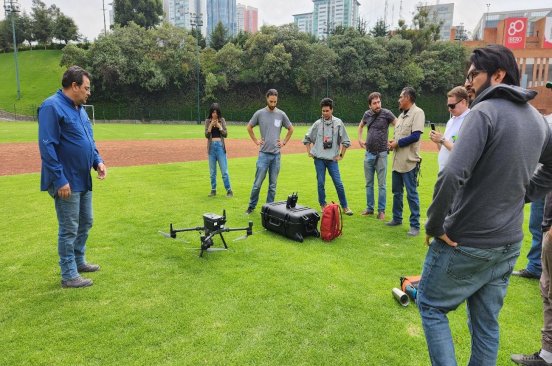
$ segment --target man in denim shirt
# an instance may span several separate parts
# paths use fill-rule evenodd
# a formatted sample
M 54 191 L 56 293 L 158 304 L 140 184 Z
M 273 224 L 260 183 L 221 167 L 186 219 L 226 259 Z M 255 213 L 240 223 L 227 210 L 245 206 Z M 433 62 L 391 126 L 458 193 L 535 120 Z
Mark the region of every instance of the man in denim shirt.
M 260 190 L 267 173 L 269 174 L 269 184 L 266 202 L 270 203 L 274 201 L 276 191 L 277 179 L 280 168 L 280 150 L 289 140 L 293 132 L 293 127 L 285 112 L 276 107 L 278 99 L 278 93 L 276 89 L 269 89 L 266 94 L 266 98 L 267 106 L 257 111 L 252 117 L 247 126 L 247 130 L 252 140 L 259 148 L 259 155 L 257 160 L 255 177 L 246 214 L 250 214 L 255 208 L 258 202 Z M 285 127 L 288 131 L 283 141 L 280 140 L 280 134 L 282 127 Z M 261 135 L 261 139 L 256 138 L 253 128 L 258 125 Z
M 87 263 L 85 259 L 86 240 L 93 222 L 92 203 L 92 181 L 90 173 L 91 168 L 97 170 L 99 180 L 106 177 L 107 169 L 96 148 L 90 121 L 83 107 L 90 95 L 90 73 L 77 66 L 72 66 L 64 74 L 62 80 L 62 89 L 44 101 L 38 110 L 39 136 L 38 142 L 42 161 L 41 176 L 41 191 L 48 191 L 54 199 L 59 226 L 58 239 L 58 250 L 62 278 L 61 285 L 65 288 L 85 287 L 92 285 L 92 280 L 80 277 L 81 272 L 96 272 L 100 266 Z
M 389 124 L 396 124 L 396 117 L 391 111 L 382 107 L 381 98 L 381 94 L 377 92 L 373 92 L 368 97 L 369 110 L 365 112 L 363 117 L 358 126 L 358 140 L 361 147 L 366 149 L 364 164 L 364 170 L 366 182 L 366 190 L 367 206 L 366 210 L 362 212 L 362 215 L 373 215 L 375 206 L 374 193 L 374 176 L 377 172 L 378 186 L 378 213 L 377 218 L 381 220 L 385 220 L 386 196 L 386 183 L 387 161 L 388 152 L 387 147 Z M 362 138 L 363 126 L 367 126 L 367 134 L 365 143 Z

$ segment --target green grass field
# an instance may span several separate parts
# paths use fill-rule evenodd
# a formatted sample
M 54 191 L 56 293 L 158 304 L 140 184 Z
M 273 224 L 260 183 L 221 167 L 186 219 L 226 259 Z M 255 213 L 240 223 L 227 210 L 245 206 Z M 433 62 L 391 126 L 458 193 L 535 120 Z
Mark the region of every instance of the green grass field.
M 32 115 L 36 109 L 44 99 L 55 92 L 60 86 L 61 80 L 64 70 L 59 64 L 61 56 L 61 51 L 57 50 L 33 50 L 33 51 L 18 52 L 18 59 L 21 90 L 21 99 L 17 101 L 17 88 L 14 57 L 13 53 L 0 53 L 0 90 L 0 109 L 13 113 L 15 109 L 18 114 Z
M 67 291 L 60 287 L 57 247 L 57 226 L 52 199 L 39 189 L 39 173 L 0 177 L 0 230 L 2 234 L 0 264 L 0 327 L 0 365 L 429 365 L 429 361 L 418 312 L 414 305 L 403 308 L 393 299 L 390 288 L 399 286 L 399 276 L 420 273 L 426 250 L 422 238 L 407 238 L 408 225 L 390 229 L 374 218 L 359 215 L 365 204 L 362 150 L 351 150 L 340 165 L 348 200 L 356 215 L 344 218 L 344 235 L 329 244 L 312 237 L 299 244 L 261 229 L 260 207 L 249 217 L 244 214 L 254 174 L 255 158 L 230 159 L 229 170 L 235 197 L 206 197 L 210 190 L 207 161 L 109 169 L 106 181 L 94 181 L 95 224 L 88 241 L 88 260 L 102 265 L 102 271 L 88 275 L 96 282 L 91 288 Z M 537 281 L 512 278 L 501 316 L 501 340 L 498 365 L 509 365 L 509 354 L 539 350 L 542 306 Z M 157 231 L 167 231 L 170 222 L 181 228 L 201 225 L 203 212 L 221 213 L 226 208 L 229 227 L 246 226 L 250 218 L 254 223 L 254 235 L 243 241 L 232 241 L 243 233 L 226 233 L 230 251 L 209 253 L 198 259 L 199 235 L 195 232 L 178 235 L 189 243 L 164 239 Z M 303 154 L 283 155 L 276 199 L 282 200 L 293 191 L 299 191 L 299 204 L 317 207 L 315 173 L 311 161 Z M 180 138 L 197 137 L 197 126 L 95 125 L 96 140 L 125 137 L 152 138 L 151 133 L 158 133 L 160 138 Z M 468 363 L 470 340 L 463 305 L 450 316 L 459 365 Z M 430 201 L 437 168 L 435 153 L 425 153 L 420 190 L 423 222 Z M 36 124 L 0 124 L 0 142 L 36 140 Z M 524 267 L 531 239 L 527 232 L 518 268 Z M 329 180 L 326 187 L 329 200 L 338 200 Z M 387 206 L 390 215 L 392 196 L 388 189 Z M 245 134 L 234 127 L 232 133 L 245 138 Z M 266 181 L 260 196 L 262 202 L 266 194 Z

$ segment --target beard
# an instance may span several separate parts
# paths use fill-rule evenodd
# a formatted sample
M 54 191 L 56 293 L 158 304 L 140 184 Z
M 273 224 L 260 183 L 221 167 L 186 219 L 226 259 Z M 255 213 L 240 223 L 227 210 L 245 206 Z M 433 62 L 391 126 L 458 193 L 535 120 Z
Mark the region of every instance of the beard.
M 477 90 L 473 89 L 476 98 L 485 90 L 491 86 L 491 76 L 487 76 L 487 79 L 485 83 L 478 89 Z

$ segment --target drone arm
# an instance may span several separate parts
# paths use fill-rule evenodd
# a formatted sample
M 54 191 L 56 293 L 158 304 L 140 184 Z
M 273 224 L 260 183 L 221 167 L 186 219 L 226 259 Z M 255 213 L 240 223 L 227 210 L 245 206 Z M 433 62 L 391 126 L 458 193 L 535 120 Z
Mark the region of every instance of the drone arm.
M 203 227 L 194 227 L 196 228 L 192 228 L 174 229 L 170 230 L 175 233 L 181 232 L 192 231 L 203 231 L 206 229 Z

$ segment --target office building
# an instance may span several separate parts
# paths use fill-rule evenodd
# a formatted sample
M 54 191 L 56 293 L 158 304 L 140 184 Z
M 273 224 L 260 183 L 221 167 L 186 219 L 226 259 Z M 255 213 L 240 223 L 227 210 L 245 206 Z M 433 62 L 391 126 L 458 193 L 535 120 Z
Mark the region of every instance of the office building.
M 235 36 L 237 33 L 237 24 L 236 17 L 237 11 L 236 4 L 236 0 L 206 0 L 207 4 L 207 34 L 210 35 L 216 27 L 219 22 L 226 28 L 228 36 Z
M 256 33 L 258 30 L 258 9 L 254 7 L 248 6 L 241 4 L 237 4 L 237 15 L 236 19 L 237 23 L 237 32 L 243 31 L 242 32 Z
M 453 22 L 454 8 L 454 3 L 448 3 L 450 4 L 445 4 L 429 5 L 425 6 L 428 10 L 429 20 L 436 24 L 440 24 L 440 40 L 450 40 L 450 34 Z
M 206 36 L 207 24 L 207 12 L 205 0 L 164 0 L 163 4 L 165 20 L 174 25 L 185 29 L 190 30 L 199 24 L 200 25 L 203 36 Z
M 298 14 L 294 15 L 294 21 L 300 29 L 312 34 L 321 39 L 326 38 L 329 33 L 335 28 L 339 26 L 346 27 L 354 27 L 358 25 L 359 19 L 359 8 L 360 4 L 358 0 L 313 0 L 314 8 L 312 13 Z M 312 25 L 308 26 L 309 16 L 312 20 Z
M 304 32 L 307 33 L 312 34 L 313 20 L 313 12 L 309 13 L 297 14 L 293 15 L 294 19 L 294 23 L 298 28 L 300 32 Z

